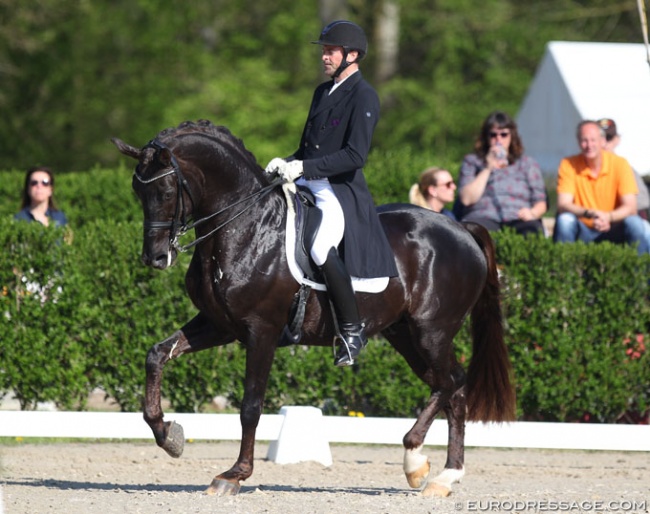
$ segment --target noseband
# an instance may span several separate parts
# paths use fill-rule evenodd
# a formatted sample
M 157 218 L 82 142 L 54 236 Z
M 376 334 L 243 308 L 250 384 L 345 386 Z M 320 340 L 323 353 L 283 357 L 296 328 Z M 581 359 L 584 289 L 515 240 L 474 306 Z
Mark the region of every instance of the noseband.
M 210 237 L 224 226 L 237 218 L 265 196 L 269 194 L 274 188 L 283 183 L 282 178 L 277 178 L 269 185 L 229 205 L 224 208 L 205 217 L 188 224 L 186 217 L 183 190 L 186 191 L 192 203 L 192 211 L 196 205 L 192 192 L 172 151 L 157 139 L 153 139 L 142 148 L 143 152 L 146 148 L 152 148 L 158 152 L 165 149 L 169 151 L 171 158 L 171 167 L 165 169 L 163 173 L 148 179 L 144 179 L 138 173 L 137 167 L 134 176 L 141 184 L 148 184 L 170 175 L 176 175 L 177 189 L 177 198 L 174 217 L 173 221 L 159 221 L 144 219 L 144 230 L 155 230 L 170 229 L 170 247 L 180 252 L 184 252 Z M 178 239 L 191 230 L 235 206 L 252 199 L 254 200 L 230 218 L 216 227 L 206 234 L 185 245 L 180 245 Z

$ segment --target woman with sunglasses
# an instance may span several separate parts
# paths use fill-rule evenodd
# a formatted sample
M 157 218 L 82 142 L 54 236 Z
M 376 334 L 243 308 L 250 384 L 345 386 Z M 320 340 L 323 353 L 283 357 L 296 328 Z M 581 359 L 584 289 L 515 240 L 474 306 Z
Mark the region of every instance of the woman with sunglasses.
M 456 185 L 449 171 L 436 167 L 432 167 L 422 171 L 418 184 L 413 184 L 409 192 L 409 199 L 410 203 L 438 212 L 456 221 L 455 214 L 444 206 L 453 203 L 455 197 Z
M 461 221 L 477 222 L 493 232 L 509 226 L 520 234 L 543 233 L 541 218 L 547 210 L 546 189 L 538 163 L 529 156 L 524 155 L 524 149 L 514 121 L 505 112 L 495 111 L 485 119 L 474 147 L 474 153 L 466 155 L 461 166 L 459 181 L 459 197 L 462 214 Z
M 26 174 L 23 193 L 21 210 L 13 217 L 18 220 L 30 221 L 36 221 L 46 226 L 53 222 L 58 226 L 63 226 L 67 225 L 67 219 L 64 213 L 57 208 L 53 195 L 54 178 L 51 170 L 46 167 L 33 167 L 28 170 Z

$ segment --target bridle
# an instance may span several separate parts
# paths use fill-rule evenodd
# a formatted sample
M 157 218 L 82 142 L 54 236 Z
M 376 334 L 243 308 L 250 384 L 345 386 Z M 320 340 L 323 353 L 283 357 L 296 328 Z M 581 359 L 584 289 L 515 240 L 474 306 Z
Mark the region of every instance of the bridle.
M 151 178 L 145 179 L 138 174 L 138 167 L 134 173 L 134 177 L 141 183 L 146 185 L 170 175 L 176 175 L 177 191 L 177 198 L 173 221 L 158 221 L 145 218 L 144 223 L 144 230 L 158 230 L 169 229 L 170 247 L 180 252 L 184 252 L 210 237 L 226 225 L 239 217 L 257 202 L 269 194 L 274 188 L 283 183 L 282 179 L 276 178 L 267 186 L 207 216 L 188 223 L 185 206 L 183 191 L 187 193 L 192 204 L 192 212 L 196 205 L 196 203 L 190 187 L 171 149 L 157 139 L 152 139 L 141 149 L 153 148 L 157 153 L 163 150 L 169 151 L 171 158 L 171 166 L 164 169 L 162 173 Z M 178 239 L 191 230 L 236 206 L 253 199 L 242 209 L 225 221 L 214 228 L 209 232 L 184 245 L 179 244 Z

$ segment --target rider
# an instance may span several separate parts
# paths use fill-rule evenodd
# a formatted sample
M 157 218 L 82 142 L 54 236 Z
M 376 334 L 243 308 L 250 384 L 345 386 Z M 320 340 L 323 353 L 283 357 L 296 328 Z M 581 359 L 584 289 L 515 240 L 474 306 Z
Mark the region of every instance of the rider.
M 363 174 L 363 167 L 367 158 L 373 133 L 379 117 L 379 100 L 375 90 L 363 79 L 358 64 L 367 52 L 367 41 L 364 31 L 354 23 L 342 20 L 332 22 L 323 29 L 318 40 L 312 43 L 322 46 L 322 62 L 325 74 L 332 79 L 316 87 L 298 150 L 286 159 L 276 158 L 271 160 L 266 168 L 267 172 L 277 171 L 284 180 L 294 181 L 310 189 L 316 197 L 316 204 L 323 214 L 321 224 L 310 252 L 312 258 L 322 271 L 335 316 L 337 328 L 335 339 L 341 342 L 334 362 L 336 366 L 350 366 L 368 341 L 364 325 L 361 321 L 350 276 L 365 278 L 390 277 L 398 275 L 393 254 L 380 222 Z

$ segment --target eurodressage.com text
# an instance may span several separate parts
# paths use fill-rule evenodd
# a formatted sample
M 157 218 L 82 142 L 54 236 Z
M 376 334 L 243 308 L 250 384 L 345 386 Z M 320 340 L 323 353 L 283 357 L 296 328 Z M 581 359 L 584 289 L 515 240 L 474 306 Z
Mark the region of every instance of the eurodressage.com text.
M 593 511 L 608 512 L 647 512 L 647 500 L 639 501 L 618 500 L 614 501 L 571 501 L 537 500 L 523 501 L 519 500 L 513 501 L 504 500 L 472 501 L 463 502 L 456 502 L 454 510 L 466 512 L 519 512 L 523 511 L 540 512 L 589 512 Z

